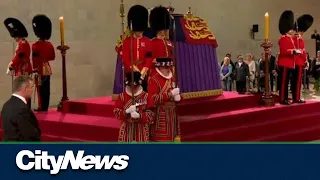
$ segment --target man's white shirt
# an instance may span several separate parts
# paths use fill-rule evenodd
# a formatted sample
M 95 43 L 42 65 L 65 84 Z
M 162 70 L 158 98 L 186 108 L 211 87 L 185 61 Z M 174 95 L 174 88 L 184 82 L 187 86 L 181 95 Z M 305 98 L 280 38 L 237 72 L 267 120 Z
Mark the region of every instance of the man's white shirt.
M 21 96 L 16 94 L 12 94 L 12 96 L 14 96 L 18 98 L 24 102 L 26 105 L 27 103 L 27 102 L 25 98 Z

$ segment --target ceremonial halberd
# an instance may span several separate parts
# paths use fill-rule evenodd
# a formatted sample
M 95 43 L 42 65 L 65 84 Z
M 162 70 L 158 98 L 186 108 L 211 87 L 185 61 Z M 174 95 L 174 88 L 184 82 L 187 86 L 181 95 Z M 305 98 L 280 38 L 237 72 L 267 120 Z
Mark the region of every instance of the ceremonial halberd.
M 199 17 L 193 16 L 190 14 L 186 15 L 178 14 L 172 14 L 174 21 L 176 30 L 176 52 L 179 86 L 185 99 L 204 97 L 221 95 L 222 93 L 220 77 L 220 68 L 217 57 L 216 50 L 217 46 L 218 46 L 215 35 L 210 31 L 206 21 Z M 115 96 L 123 91 L 123 77 L 121 55 L 122 36 L 120 37 L 116 46 L 116 50 L 118 53 L 115 76 L 113 92 Z M 173 30 L 171 27 L 170 34 L 170 39 L 174 42 Z M 124 38 L 130 34 L 129 30 L 126 30 L 124 34 Z M 153 38 L 152 33 L 146 32 L 146 36 Z

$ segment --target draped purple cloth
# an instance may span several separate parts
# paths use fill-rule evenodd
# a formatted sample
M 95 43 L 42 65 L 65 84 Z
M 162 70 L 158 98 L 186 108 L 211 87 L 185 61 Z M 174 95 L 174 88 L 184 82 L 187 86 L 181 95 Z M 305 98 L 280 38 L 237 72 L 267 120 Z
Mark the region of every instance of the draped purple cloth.
M 221 89 L 220 73 L 220 69 L 215 48 L 209 45 L 188 44 L 183 42 L 176 42 L 177 49 L 176 47 L 177 58 L 178 68 L 177 66 L 178 74 L 179 86 L 182 92 L 184 93 L 210 90 Z M 113 90 L 114 94 L 118 94 L 122 92 L 123 87 L 122 83 L 122 62 L 118 56 L 117 61 L 115 79 L 114 84 L 114 88 Z
M 120 56 L 117 56 L 117 60 L 116 67 L 114 83 L 113 90 L 113 94 L 119 94 L 123 92 L 123 72 L 122 68 L 123 64 L 121 59 Z
M 221 89 L 220 72 L 220 67 L 218 66 L 218 62 L 215 48 L 209 45 L 205 45 L 189 44 L 182 42 L 177 42 L 176 46 L 177 56 L 178 70 L 178 74 L 179 86 L 182 92 L 186 93 L 187 92 L 192 92 L 203 91 L 208 90 Z

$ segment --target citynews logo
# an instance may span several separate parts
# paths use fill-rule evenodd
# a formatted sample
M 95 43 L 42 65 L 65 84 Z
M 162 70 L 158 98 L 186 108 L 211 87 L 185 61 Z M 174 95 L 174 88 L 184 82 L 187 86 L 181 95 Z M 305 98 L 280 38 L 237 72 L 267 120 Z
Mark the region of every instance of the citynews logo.
M 72 150 L 67 150 L 64 155 L 60 155 L 57 157 L 53 155 L 49 155 L 48 151 L 36 150 L 34 152 L 27 150 L 21 150 L 16 156 L 16 164 L 18 168 L 24 171 L 35 170 L 45 170 L 50 171 L 50 175 L 56 175 L 62 170 L 66 170 L 70 164 L 72 170 L 78 170 L 80 169 L 85 171 L 90 169 L 101 170 L 103 169 L 108 170 L 112 169 L 117 170 L 125 170 L 128 166 L 129 160 L 129 156 L 125 155 L 104 156 L 96 155 L 97 156 L 89 155 L 85 155 L 85 151 L 83 150 L 78 151 L 76 156 Z M 25 158 L 28 161 L 24 161 Z

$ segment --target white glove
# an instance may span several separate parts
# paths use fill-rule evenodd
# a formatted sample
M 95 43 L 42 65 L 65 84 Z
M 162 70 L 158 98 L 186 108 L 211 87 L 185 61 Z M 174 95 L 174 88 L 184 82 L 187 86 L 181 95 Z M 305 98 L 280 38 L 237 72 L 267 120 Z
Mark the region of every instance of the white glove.
M 302 54 L 302 51 L 299 49 L 295 49 L 295 52 L 298 54 Z
M 135 111 L 130 113 L 131 117 L 131 118 L 135 119 L 139 119 L 140 118 L 140 114 L 137 112 Z
M 180 93 L 180 89 L 178 88 L 174 88 L 171 92 L 173 97 L 174 96 L 181 94 Z
M 8 75 L 10 75 L 10 71 L 8 67 L 6 73 Z
M 129 114 L 136 111 L 136 105 L 132 105 L 124 111 L 127 112 L 125 113 Z
M 9 68 L 7 68 L 6 74 L 12 76 L 13 76 L 13 74 L 14 72 L 9 70 Z
M 174 100 L 175 102 L 179 102 L 181 100 L 181 96 L 180 95 L 176 95 L 175 97 L 174 95 Z

